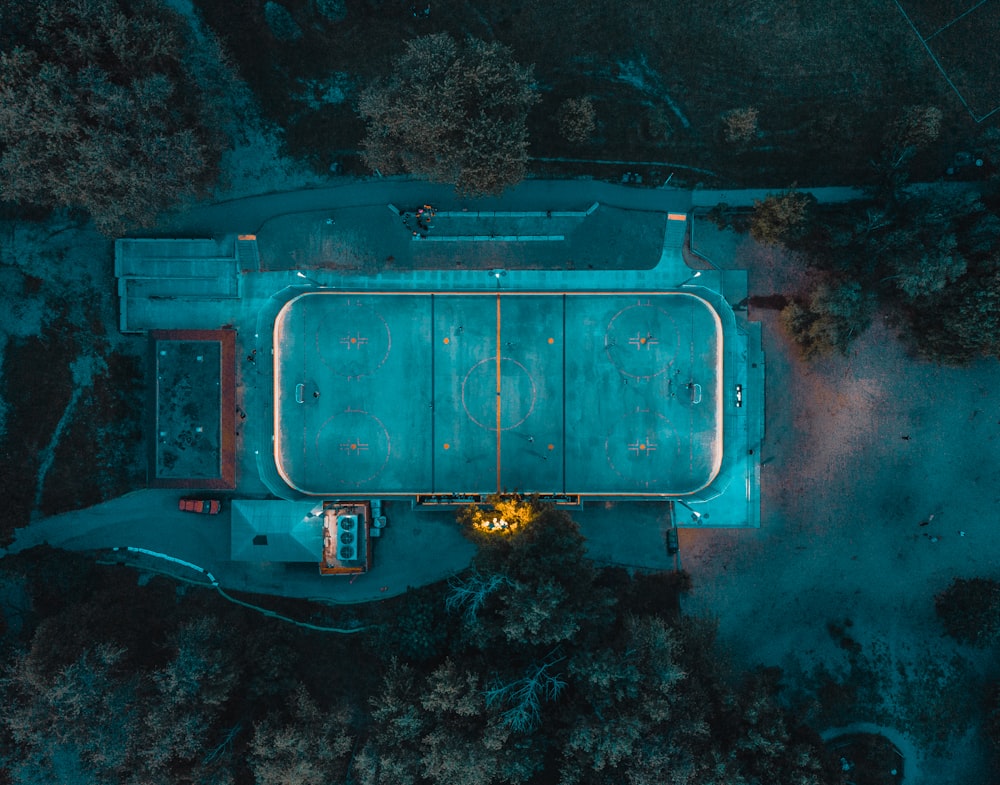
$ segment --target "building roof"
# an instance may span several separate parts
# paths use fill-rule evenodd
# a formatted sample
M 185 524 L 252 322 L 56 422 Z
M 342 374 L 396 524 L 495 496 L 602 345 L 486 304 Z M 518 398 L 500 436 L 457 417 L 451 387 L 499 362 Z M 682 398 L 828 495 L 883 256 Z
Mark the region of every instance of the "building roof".
M 323 553 L 323 516 L 312 512 L 308 505 L 284 501 L 233 500 L 231 510 L 231 557 L 232 561 L 257 562 L 277 562 L 320 563 Z

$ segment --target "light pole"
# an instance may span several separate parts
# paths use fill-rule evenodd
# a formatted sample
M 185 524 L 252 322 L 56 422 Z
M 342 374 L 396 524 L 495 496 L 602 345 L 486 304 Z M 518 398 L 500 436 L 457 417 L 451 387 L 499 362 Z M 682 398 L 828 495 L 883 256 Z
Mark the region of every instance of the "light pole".
M 702 271 L 697 271 L 690 277 L 681 283 L 676 286 L 675 288 L 679 289 L 683 287 L 692 281 L 701 276 Z
M 323 284 L 312 278 L 307 275 L 301 271 L 296 271 L 296 276 L 305 280 L 311 284 L 320 288 L 329 288 L 327 285 Z
M 700 523 L 703 517 L 708 517 L 707 514 L 703 513 L 697 511 L 684 501 L 676 498 L 672 500 L 681 505 L 690 511 L 692 515 L 692 518 L 695 522 Z

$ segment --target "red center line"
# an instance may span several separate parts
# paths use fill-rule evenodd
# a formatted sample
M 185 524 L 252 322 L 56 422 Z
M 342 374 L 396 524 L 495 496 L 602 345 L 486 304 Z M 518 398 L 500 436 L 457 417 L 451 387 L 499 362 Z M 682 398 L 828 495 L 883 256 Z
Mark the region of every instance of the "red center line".
M 497 292 L 496 299 L 496 475 L 497 493 L 501 493 L 501 317 L 500 294 Z

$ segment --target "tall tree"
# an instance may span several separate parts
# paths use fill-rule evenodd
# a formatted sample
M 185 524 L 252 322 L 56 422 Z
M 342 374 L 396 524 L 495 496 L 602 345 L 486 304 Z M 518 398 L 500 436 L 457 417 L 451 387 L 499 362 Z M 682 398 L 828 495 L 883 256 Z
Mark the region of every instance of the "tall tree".
M 438 182 L 454 183 L 461 192 L 472 194 L 498 193 L 523 179 L 527 157 L 527 113 L 538 97 L 532 67 L 516 64 L 510 49 L 498 43 L 489 43 L 470 37 L 459 43 L 444 32 L 410 40 L 388 79 L 372 85 L 361 94 L 358 107 L 368 126 L 364 144 L 367 165 L 384 173 L 410 172 Z
M 499 719 L 500 708 L 488 708 L 480 676 L 448 660 L 429 673 L 421 674 L 393 660 L 386 671 L 382 689 L 371 701 L 374 728 L 355 760 L 354 770 L 360 785 L 412 785 L 425 782 L 452 785 L 487 785 L 504 782 L 526 782 L 541 765 L 539 744 L 530 737 L 512 733 Z
M 811 293 L 807 301 L 794 301 L 783 309 L 781 315 L 781 324 L 799 345 L 804 358 L 808 359 L 828 354 L 835 350 L 845 355 L 854 336 L 860 334 L 869 326 L 875 307 L 875 297 L 855 281 L 821 282 Z
M 12 0 L 0 14 L 0 27 L 6 27 L 7 45 L 0 57 L 0 199 L 49 206 L 81 207 L 90 213 L 100 231 L 114 235 L 132 227 L 150 225 L 160 211 L 213 183 L 222 143 L 185 67 L 185 21 L 158 2 L 114 0 Z
M 249 761 L 256 785 L 320 785 L 341 780 L 346 772 L 346 760 L 352 744 L 352 738 L 348 731 L 348 711 L 344 707 L 328 712 L 322 710 L 309 695 L 305 688 L 301 686 L 289 697 L 287 711 L 273 713 L 255 727 Z

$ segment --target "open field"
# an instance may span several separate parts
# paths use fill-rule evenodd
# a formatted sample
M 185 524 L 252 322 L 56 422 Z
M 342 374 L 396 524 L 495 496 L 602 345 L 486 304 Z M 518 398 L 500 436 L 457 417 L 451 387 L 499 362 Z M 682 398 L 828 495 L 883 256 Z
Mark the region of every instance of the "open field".
M 238 16 L 224 0 L 196 0 L 197 7 L 223 41 L 268 115 L 286 129 L 289 148 L 324 172 L 333 161 L 357 169 L 356 149 L 364 129 L 352 105 L 361 87 L 387 72 L 407 39 L 434 32 L 496 40 L 511 46 L 520 62 L 534 64 L 542 98 L 529 119 L 531 155 L 597 159 L 674 162 L 715 172 L 717 176 L 677 171 L 675 179 L 693 183 L 707 178 L 726 183 L 784 187 L 796 179 L 813 185 L 863 181 L 871 177 L 869 160 L 877 154 L 886 124 L 907 104 L 941 105 L 949 121 L 939 150 L 915 161 L 919 178 L 938 174 L 956 149 L 966 149 L 979 129 L 964 110 L 893 0 L 866 0 L 833 9 L 823 1 L 751 4 L 738 0 L 611 3 L 526 0 L 522 2 L 443 0 L 434 3 L 429 17 L 414 17 L 408 3 L 348 0 L 346 19 L 335 23 L 318 16 L 306 0 L 286 1 L 303 34 L 297 41 L 280 41 L 269 32 L 259 0 L 250 1 Z M 598 111 L 598 128 L 590 142 L 570 146 L 558 134 L 554 115 L 562 99 L 590 95 Z M 760 132 L 746 144 L 729 144 L 722 138 L 721 115 L 732 108 L 757 106 Z M 990 38 L 956 27 L 941 44 L 969 51 Z M 992 73 L 998 58 L 984 49 L 967 81 Z
M 973 113 L 978 117 L 987 116 L 1000 106 L 1000 57 L 997 53 L 995 32 L 1000 28 L 1000 3 L 988 0 L 983 3 L 975 3 L 931 33 L 923 35 L 927 44 Z
M 906 781 L 917 785 L 989 782 L 977 727 L 983 718 L 976 696 L 996 673 L 995 658 L 948 638 L 934 614 L 934 595 L 947 587 L 953 577 L 1000 578 L 1000 451 L 1000 418 L 995 401 L 997 360 L 983 360 L 965 368 L 946 368 L 911 359 L 882 318 L 856 340 L 848 357 L 834 356 L 805 365 L 780 329 L 777 311 L 755 311 L 764 324 L 764 349 L 768 360 L 766 430 L 761 472 L 762 524 L 760 530 L 716 531 L 686 529 L 681 532 L 681 552 L 696 587 L 684 611 L 718 618 L 721 639 L 736 663 L 782 667 L 784 683 L 809 711 L 808 721 L 819 729 L 865 720 L 893 727 L 906 734 L 920 755 L 906 764 Z M 792 294 L 805 285 L 808 272 L 794 255 L 758 245 L 745 236 L 714 229 L 706 221 L 698 225 L 702 251 L 750 271 L 750 291 L 755 295 Z

